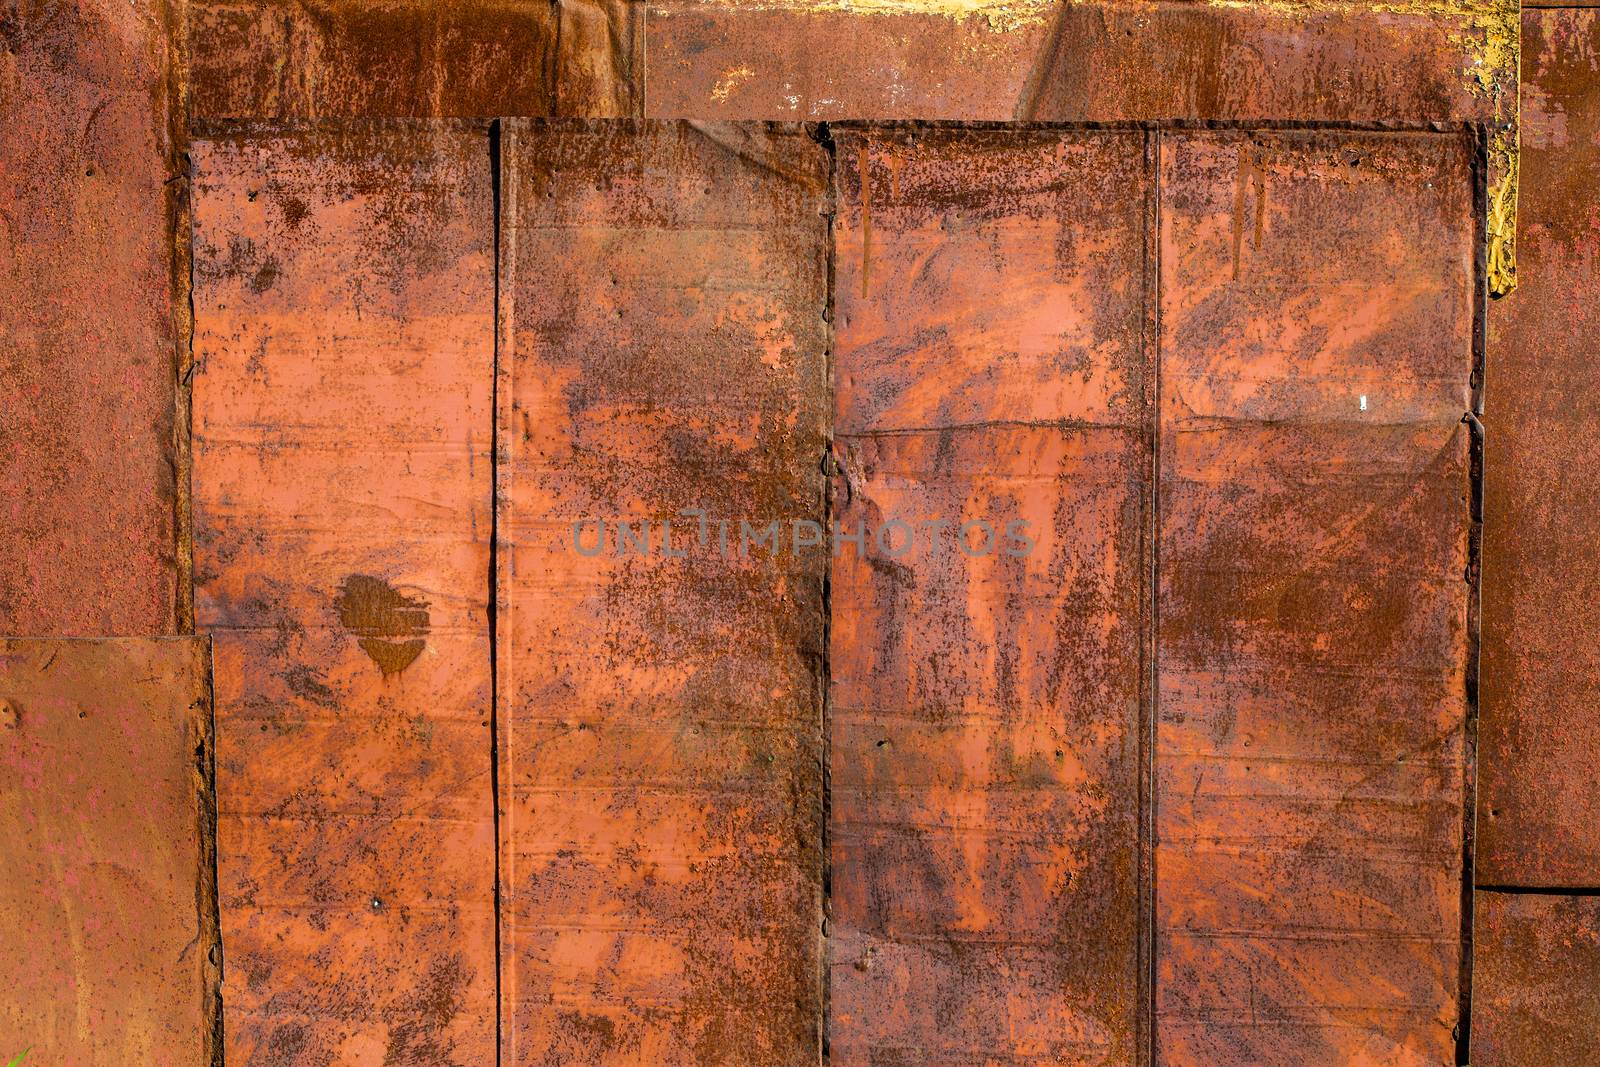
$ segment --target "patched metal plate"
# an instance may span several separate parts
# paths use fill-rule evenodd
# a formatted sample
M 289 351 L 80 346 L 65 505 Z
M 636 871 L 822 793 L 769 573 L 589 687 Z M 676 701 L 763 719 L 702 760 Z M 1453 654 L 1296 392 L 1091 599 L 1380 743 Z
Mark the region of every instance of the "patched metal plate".
M 80 3 L 7 3 L 0 7 L 0 487 L 0 633 L 68 636 L 172 634 L 179 623 L 178 485 L 173 434 L 177 374 L 173 256 L 176 185 L 170 185 L 164 5 L 142 1 L 84 0 Z
M 1472 1063 L 1478 1067 L 1569 1067 L 1593 1058 L 1596 1034 L 1600 1034 L 1600 896 L 1481 892 L 1475 898 Z
M 174 1067 L 210 1067 L 218 1024 L 217 982 L 221 957 L 211 885 L 213 865 L 209 648 L 204 638 L 93 640 L 0 639 L 0 850 L 6 873 L 0 881 L 0 971 L 7 979 L 0 1003 L 0 1054 L 6 1061 L 28 1049 L 27 1061 L 48 1064 L 165 1064 Z

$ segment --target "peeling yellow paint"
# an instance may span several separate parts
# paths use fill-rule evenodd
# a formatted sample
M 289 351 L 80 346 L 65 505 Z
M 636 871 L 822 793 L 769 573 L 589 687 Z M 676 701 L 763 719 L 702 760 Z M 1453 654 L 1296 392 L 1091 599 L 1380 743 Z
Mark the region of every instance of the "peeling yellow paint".
M 1055 0 L 707 0 L 711 3 L 748 10 L 795 10 L 811 12 L 851 12 L 867 14 L 930 15 L 960 20 L 972 17 L 982 17 L 993 31 L 1006 32 L 1044 24 L 1057 6 Z
M 711 91 L 711 97 L 718 102 L 725 102 L 732 93 L 740 86 L 754 77 L 755 71 L 746 65 L 726 70 Z

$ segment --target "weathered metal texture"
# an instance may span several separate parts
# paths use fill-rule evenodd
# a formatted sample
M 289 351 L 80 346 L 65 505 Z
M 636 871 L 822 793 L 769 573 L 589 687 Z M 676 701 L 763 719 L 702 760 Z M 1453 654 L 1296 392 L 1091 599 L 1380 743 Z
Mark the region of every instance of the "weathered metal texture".
M 465 4 L 435 0 L 389 0 L 376 4 L 339 0 L 199 0 L 188 7 L 191 111 L 196 118 L 465 117 L 572 115 L 625 116 L 638 113 L 642 79 L 634 73 L 635 58 L 642 48 L 640 8 L 623 0 L 474 0 Z
M 1562 1067 L 1591 1062 L 1600 1028 L 1600 897 L 1480 892 L 1475 897 L 1472 1063 L 1478 1067 Z
M 830 1049 L 834 1063 L 1130 1063 L 1135 1055 L 1139 1009 L 1141 612 L 1149 478 L 1145 274 L 1149 172 L 1143 131 L 834 129 L 837 142 L 835 519 L 844 534 L 865 527 L 866 545 L 837 544 L 832 581 L 830 753 Z
M 1483 702 L 1477 879 L 1480 884 L 1595 887 L 1600 881 L 1600 715 L 1600 653 L 1589 635 L 1600 634 L 1600 586 L 1594 566 L 1600 472 L 1589 460 L 1588 445 L 1600 431 L 1600 415 L 1588 400 L 1600 386 L 1594 339 L 1600 336 L 1600 223 L 1594 195 L 1600 173 L 1600 11 L 1530 11 L 1525 15 L 1523 287 L 1491 308 L 1486 417 Z
M 173 216 L 169 209 L 165 10 L 160 2 L 38 0 L 0 4 L 0 484 L 0 633 L 72 636 L 169 634 L 176 626 L 177 557 L 172 436 L 175 388 L 171 271 Z
M 740 552 L 738 521 L 822 520 L 826 412 L 827 154 L 801 127 L 511 122 L 504 147 L 500 379 L 498 679 L 504 1063 L 801 1064 L 816 1062 L 821 1014 L 821 721 L 825 556 L 820 549 Z M 651 524 L 652 552 L 618 551 L 617 519 Z M 583 556 L 572 524 L 591 521 L 581 543 L 594 550 L 597 519 L 608 523 L 604 551 Z M 672 521 L 672 552 L 664 556 L 661 522 Z M 705 540 L 686 508 L 709 514 Z M 714 521 L 732 522 L 725 552 Z
M 0 1056 L 7 1061 L 31 1045 L 28 1061 L 49 1064 L 149 1064 L 167 1067 L 211 1067 L 219 955 L 212 899 L 209 654 L 204 638 L 0 641 L 0 851 L 6 866 L 0 885 L 0 972 L 6 976 L 6 993 L 0 997 Z
M 1471 435 L 1461 420 L 1472 404 L 1477 240 L 1472 143 L 1466 134 L 1213 133 L 1164 134 L 1161 157 L 1160 440 L 1155 858 L 1156 1048 L 1158 1064 L 1438 1064 L 1454 1062 L 1461 946 L 1462 865 L 1471 763 L 1469 746 Z
M 494 270 L 492 167 L 487 129 L 468 125 L 391 123 L 322 130 L 243 129 L 195 143 L 195 286 L 194 489 L 197 616 L 215 638 L 221 911 L 227 950 L 228 1061 L 251 1064 L 492 1063 L 495 1052 L 494 848 L 489 627 Z

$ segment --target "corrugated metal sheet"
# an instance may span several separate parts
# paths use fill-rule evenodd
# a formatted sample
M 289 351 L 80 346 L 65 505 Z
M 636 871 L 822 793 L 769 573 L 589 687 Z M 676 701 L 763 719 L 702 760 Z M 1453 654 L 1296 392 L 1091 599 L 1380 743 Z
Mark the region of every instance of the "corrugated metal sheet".
M 799 126 L 511 124 L 504 147 L 499 420 L 500 534 L 498 673 L 502 822 L 503 1049 L 507 1063 L 799 1064 L 817 1059 L 821 1012 L 824 554 L 788 548 L 792 519 L 823 520 L 827 271 L 827 153 Z M 777 550 L 743 546 L 739 522 L 784 524 Z M 618 521 L 649 529 L 652 551 L 618 550 Z
M 1165 137 L 1161 159 L 1159 673 L 1156 773 L 1156 1061 L 1163 1064 L 1436 1064 L 1454 1061 L 1461 958 L 1464 816 L 1470 809 L 1471 434 L 1462 419 L 1472 404 L 1478 281 L 1472 140 L 1461 134 L 1216 133 Z
M 837 129 L 839 214 L 835 226 L 835 522 L 866 542 L 839 545 L 833 568 L 830 742 L 830 1050 L 836 1063 L 1129 1063 L 1136 1048 L 1139 1013 L 1141 612 L 1149 497 L 1145 228 L 1152 179 L 1143 132 L 910 129 Z
M 1590 399 L 1600 382 L 1594 339 L 1600 336 L 1600 225 L 1593 192 L 1600 181 L 1600 85 L 1595 56 L 1600 49 L 1600 10 L 1547 10 L 1524 14 L 1525 212 L 1521 221 L 1525 288 L 1491 308 L 1486 418 L 1483 711 L 1479 884 L 1600 887 L 1600 733 L 1594 709 L 1600 690 L 1600 652 L 1588 636 L 1600 632 L 1600 582 L 1594 563 L 1600 471 L 1589 461 L 1589 443 L 1600 430 L 1600 417 Z
M 496 973 L 489 595 L 494 279 L 492 164 L 483 127 L 392 124 L 286 135 L 255 128 L 196 142 L 194 469 L 198 625 L 215 634 L 218 741 L 220 896 L 227 955 L 227 1056 L 241 1063 L 484 1063 L 493 1061 Z

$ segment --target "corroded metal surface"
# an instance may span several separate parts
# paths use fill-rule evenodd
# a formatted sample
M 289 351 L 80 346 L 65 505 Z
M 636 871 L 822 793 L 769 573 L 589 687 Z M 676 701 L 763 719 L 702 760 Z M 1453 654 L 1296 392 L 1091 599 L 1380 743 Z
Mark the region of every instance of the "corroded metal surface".
M 228 954 L 226 1001 L 228 1061 L 254 1065 L 400 1062 L 474 1066 L 493 1062 L 495 1038 L 494 852 L 488 624 L 494 297 L 492 167 L 486 128 L 393 123 L 331 131 L 240 130 L 194 144 L 196 367 L 194 398 L 195 560 L 199 625 L 215 634 L 221 913 Z
M 498 668 L 504 1063 L 800 1065 L 817 1061 L 821 1010 L 821 732 L 824 553 L 741 545 L 739 523 L 823 519 L 827 267 L 826 152 L 800 127 L 510 123 L 504 148 L 499 439 L 500 515 Z M 649 526 L 652 549 L 619 551 L 617 520 Z M 708 513 L 705 540 L 686 508 Z M 593 550 L 598 520 L 607 523 L 605 549 Z M 724 549 L 716 523 L 733 524 Z
M 1131 1063 L 1139 1013 L 1139 761 L 1141 602 L 1149 464 L 1144 271 L 1148 173 L 1144 132 L 905 130 L 837 129 L 835 429 L 838 464 L 834 512 L 844 532 L 865 530 L 865 545 L 838 544 L 833 570 L 830 741 L 830 1047 L 833 1063 Z
M 7 982 L 0 1004 L 0 1056 L 7 1060 L 31 1046 L 28 1062 L 47 1064 L 160 1064 L 172 1067 L 211 1067 L 218 947 L 210 894 L 210 715 L 207 641 L 188 639 L 0 640 L 0 849 L 6 871 L 0 881 L 0 970 Z
M 1159 1064 L 1437 1064 L 1453 1062 L 1458 1009 L 1464 806 L 1468 802 L 1470 441 L 1476 276 L 1471 141 L 1463 134 L 1218 133 L 1165 135 L 1161 160 L 1161 426 L 1156 784 L 1156 1050 Z
M 1475 901 L 1475 917 L 1472 1063 L 1477 1067 L 1567 1067 L 1593 1061 L 1600 1024 L 1600 897 L 1478 892 Z
M 120 0 L 0 4 L 0 487 L 0 633 L 80 636 L 166 634 L 176 627 L 177 576 L 173 455 L 174 357 L 170 262 L 173 226 L 169 209 L 164 4 Z
M 1600 632 L 1600 576 L 1594 567 L 1600 471 L 1591 461 L 1589 444 L 1600 432 L 1600 416 L 1591 400 L 1600 384 L 1594 339 L 1600 336 L 1600 219 L 1594 208 L 1600 173 L 1600 10 L 1550 11 L 1525 14 L 1523 114 L 1525 126 L 1522 289 L 1491 307 L 1486 392 L 1483 705 L 1477 881 L 1481 884 L 1595 887 L 1600 881 L 1600 715 L 1600 649 L 1589 637 Z

